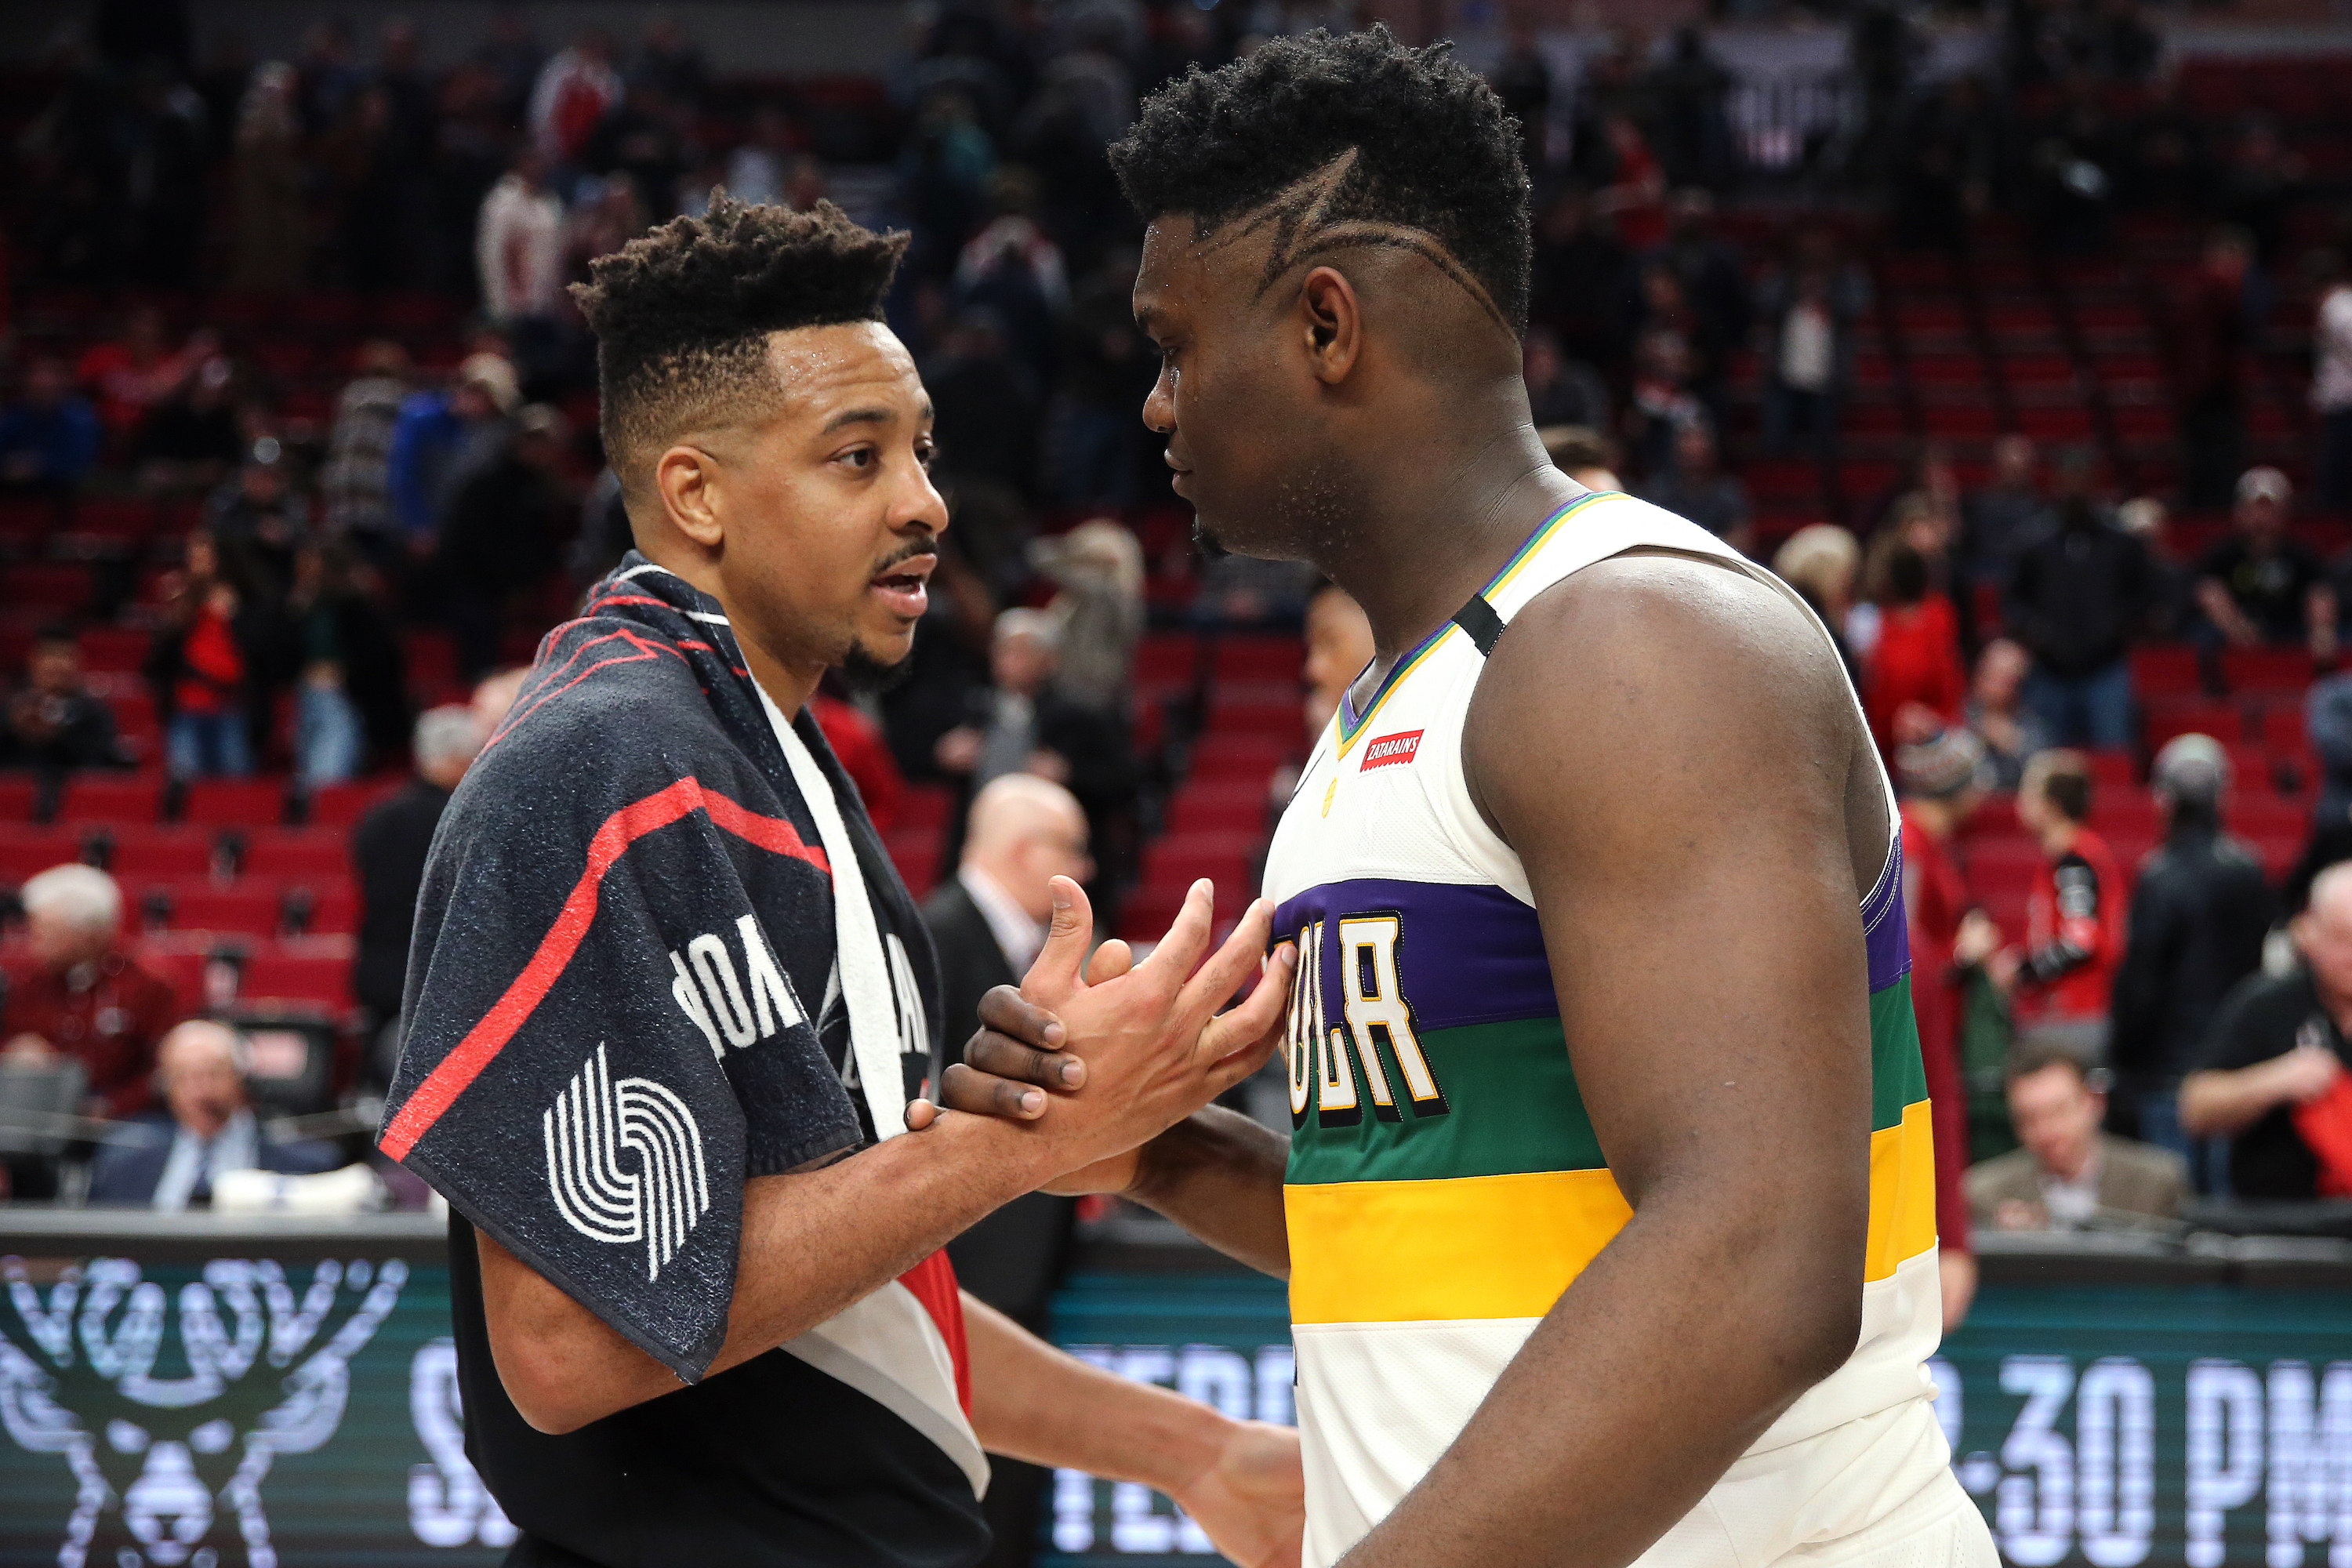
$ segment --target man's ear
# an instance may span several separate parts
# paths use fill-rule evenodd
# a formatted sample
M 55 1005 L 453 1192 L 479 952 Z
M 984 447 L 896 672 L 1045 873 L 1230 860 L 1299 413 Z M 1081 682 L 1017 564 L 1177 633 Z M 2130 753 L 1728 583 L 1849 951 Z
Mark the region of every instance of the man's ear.
M 672 526 L 705 550 L 716 551 L 723 545 L 725 531 L 719 510 L 720 477 L 717 461 L 709 452 L 689 445 L 677 445 L 667 449 L 657 460 L 653 478 L 661 506 Z
M 1336 385 L 1349 375 L 1361 353 L 1363 325 L 1360 302 L 1349 279 L 1334 268 L 1324 266 L 1313 268 L 1298 286 L 1298 321 L 1312 373 L 1324 384 Z

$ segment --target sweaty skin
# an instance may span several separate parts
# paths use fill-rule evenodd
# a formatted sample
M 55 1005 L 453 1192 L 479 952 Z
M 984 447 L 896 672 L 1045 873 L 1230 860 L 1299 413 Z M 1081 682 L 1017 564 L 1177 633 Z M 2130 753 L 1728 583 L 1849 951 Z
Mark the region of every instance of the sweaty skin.
M 1527 866 L 1578 1084 L 1633 1218 L 1561 1297 L 1432 1473 L 1345 1558 L 1353 1568 L 1614 1568 L 1637 1557 L 1691 1508 L 1776 1415 L 1850 1355 L 1858 1336 L 1867 1201 L 1870 1051 L 1861 901 L 1885 866 L 1892 828 L 1873 754 L 1832 650 L 1801 612 L 1773 589 L 1717 564 L 1653 551 L 1598 563 L 1537 596 L 1496 646 L 1468 714 L 1462 757 L 1474 799 Z M 1362 689 L 1461 606 L 1579 487 L 1550 467 L 1531 426 L 1515 343 L 1478 297 L 1407 245 L 1322 246 L 1261 291 L 1268 239 L 1213 243 L 1180 214 L 1152 224 L 1136 293 L 1138 319 L 1167 357 L 1145 413 L 1204 530 L 1238 552 L 1312 561 L 1364 605 L 1380 653 Z M 1126 1192 L 1258 1268 L 1286 1271 L 1281 1186 L 1286 1139 L 1213 1108 L 1056 1186 Z M 1112 1088 L 1064 1089 L 1008 1010 L 943 1089 L 950 1103 L 984 1108 L 1014 1079 L 1080 1099 Z

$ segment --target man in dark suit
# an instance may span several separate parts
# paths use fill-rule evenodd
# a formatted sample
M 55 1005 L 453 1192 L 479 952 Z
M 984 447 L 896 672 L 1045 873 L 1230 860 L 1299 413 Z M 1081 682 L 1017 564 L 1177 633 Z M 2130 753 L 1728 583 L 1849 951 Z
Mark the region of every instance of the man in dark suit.
M 1059 784 L 1025 773 L 1009 773 L 986 783 L 973 799 L 958 873 L 934 890 L 922 908 L 942 973 L 943 1037 L 956 1052 L 977 1027 L 980 1000 L 993 986 L 1017 984 L 1044 943 L 1052 912 L 1049 880 L 1058 874 L 1084 882 L 1092 872 L 1086 816 L 1076 798 Z M 960 1283 L 971 1293 L 1042 1334 L 1050 1297 L 1066 1265 L 1074 1226 L 1075 1201 L 1036 1192 L 999 1209 L 948 1245 Z M 1043 1468 L 999 1457 L 984 1505 L 995 1542 L 982 1568 L 1019 1568 L 1034 1555 L 1040 1508 L 1052 1477 Z
M 373 806 L 361 820 L 352 837 L 352 855 L 361 897 L 361 920 L 352 981 L 354 994 L 366 1013 L 371 1039 L 376 1038 L 399 1014 L 417 899 L 431 839 L 451 794 L 483 742 L 479 722 L 472 708 L 455 704 L 432 709 L 417 718 L 413 737 L 415 774 L 395 794 Z M 363 1074 L 379 1084 L 388 1081 L 396 1041 L 377 1044 L 375 1058 L 362 1064 Z
M 145 1114 L 131 1122 L 137 1140 L 103 1144 L 93 1164 L 89 1198 L 92 1205 L 138 1205 L 171 1212 L 210 1205 L 215 1180 L 230 1171 L 258 1170 L 288 1174 L 317 1174 L 347 1163 L 333 1145 L 315 1142 L 275 1140 L 260 1126 L 250 1107 L 244 1079 L 244 1042 L 232 1027 L 211 1020 L 190 1020 L 171 1030 L 159 1047 L 157 1074 L 167 1110 Z

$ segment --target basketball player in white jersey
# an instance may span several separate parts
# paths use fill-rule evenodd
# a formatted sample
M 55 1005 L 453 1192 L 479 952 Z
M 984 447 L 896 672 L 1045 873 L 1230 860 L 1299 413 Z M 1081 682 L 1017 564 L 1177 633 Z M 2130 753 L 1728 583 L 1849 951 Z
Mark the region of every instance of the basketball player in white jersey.
M 1939 1334 L 1930 1146 L 1904 952 L 1896 818 L 1883 772 L 1826 633 L 1792 594 L 1695 526 L 1626 497 L 1584 491 L 1545 460 L 1518 370 L 1529 292 L 1528 197 L 1515 129 L 1488 89 L 1439 49 L 1408 51 L 1379 31 L 1286 39 L 1158 94 L 1112 160 L 1149 228 L 1136 313 L 1166 361 L 1145 410 L 1205 534 L 1246 554 L 1309 560 L 1363 604 L 1379 649 L 1316 749 L 1268 858 L 1276 937 L 1300 949 L 1288 1024 L 1292 1140 L 1211 1108 L 1074 1184 L 1130 1194 L 1235 1257 L 1290 1280 L 1307 1486 L 1307 1568 L 1533 1568 L 1538 1565 L 1991 1564 L 1990 1533 L 1950 1473 L 1924 1365 Z M 981 1042 L 944 1091 L 949 1106 L 1024 1115 L 1024 1082 L 1061 1092 L 1060 1061 L 1001 1036 Z M 1080 984 L 1032 985 L 1029 1003 L 1050 1010 Z

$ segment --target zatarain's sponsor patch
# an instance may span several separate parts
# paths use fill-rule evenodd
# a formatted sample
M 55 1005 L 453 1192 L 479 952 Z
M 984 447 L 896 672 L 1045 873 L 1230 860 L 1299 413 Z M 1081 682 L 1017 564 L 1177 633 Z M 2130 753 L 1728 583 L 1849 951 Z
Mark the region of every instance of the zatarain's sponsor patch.
M 1412 762 L 1424 731 L 1417 730 L 1375 738 L 1367 744 L 1359 771 L 1368 771 L 1383 766 L 1405 764 Z

